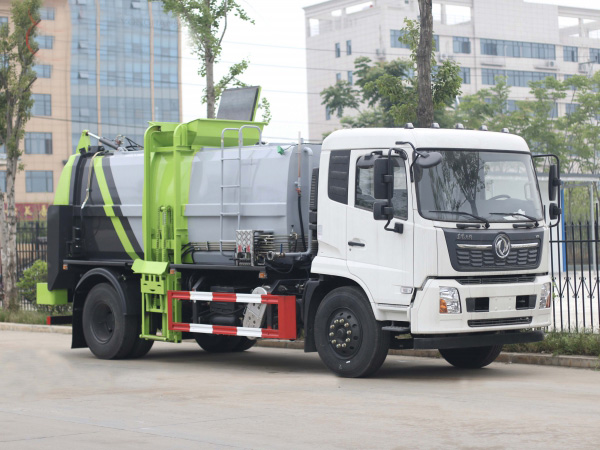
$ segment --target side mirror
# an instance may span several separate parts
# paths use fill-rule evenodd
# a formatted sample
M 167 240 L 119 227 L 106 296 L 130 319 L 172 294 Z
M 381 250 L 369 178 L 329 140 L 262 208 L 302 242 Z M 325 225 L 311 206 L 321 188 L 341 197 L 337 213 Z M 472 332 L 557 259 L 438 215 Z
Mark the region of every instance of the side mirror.
M 393 207 L 389 205 L 388 201 L 376 201 L 373 205 L 373 216 L 375 220 L 393 220 L 394 214 Z
M 550 201 L 555 201 L 556 199 L 558 188 L 561 183 L 556 165 L 552 164 L 549 168 L 548 189 L 548 196 Z
M 434 167 L 441 163 L 442 159 L 442 155 L 438 152 L 431 152 L 427 153 L 420 153 L 420 156 L 415 160 L 415 164 L 423 168 L 429 168 Z
M 549 204 L 549 216 L 550 220 L 555 220 L 559 218 L 562 212 L 558 205 L 554 203 Z
M 391 198 L 391 191 L 390 186 L 393 186 L 394 174 L 390 169 L 391 159 L 385 157 L 383 158 L 379 158 L 374 161 L 374 187 L 373 192 L 374 198 L 382 200 Z

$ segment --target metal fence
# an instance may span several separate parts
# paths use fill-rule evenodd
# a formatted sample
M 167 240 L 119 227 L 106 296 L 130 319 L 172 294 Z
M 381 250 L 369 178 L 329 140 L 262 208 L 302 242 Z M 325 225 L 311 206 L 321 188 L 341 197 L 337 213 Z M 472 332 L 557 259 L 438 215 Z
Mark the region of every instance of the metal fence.
M 550 242 L 551 274 L 554 287 L 553 294 L 554 298 L 553 307 L 553 328 L 558 331 L 573 332 L 592 331 L 596 333 L 600 332 L 600 313 L 599 309 L 600 289 L 598 259 L 600 252 L 600 231 L 598 217 L 598 205 L 596 206 L 594 222 L 578 222 L 562 223 L 550 230 Z
M 600 332 L 600 227 L 598 205 L 596 205 L 594 222 L 576 222 L 562 223 L 550 230 L 550 251 L 551 275 L 554 286 L 553 323 L 551 329 L 568 332 L 578 332 L 587 331 Z M 19 222 L 17 228 L 17 272 L 19 279 L 25 270 L 37 260 L 47 260 L 47 228 L 45 222 Z M 20 299 L 21 309 L 34 310 L 36 306 L 24 299 Z
M 46 222 L 18 222 L 17 227 L 17 279 L 21 278 L 25 270 L 30 267 L 37 260 L 47 261 L 47 226 Z M 36 306 L 22 297 L 19 302 L 21 309 L 28 310 L 35 310 Z

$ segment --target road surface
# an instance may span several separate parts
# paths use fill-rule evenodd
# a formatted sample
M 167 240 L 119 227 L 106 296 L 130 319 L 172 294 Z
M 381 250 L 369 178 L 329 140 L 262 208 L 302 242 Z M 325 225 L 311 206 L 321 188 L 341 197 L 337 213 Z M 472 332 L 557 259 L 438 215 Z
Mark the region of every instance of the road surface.
M 377 377 L 368 379 L 341 379 L 328 372 L 316 355 L 296 350 L 256 348 L 241 354 L 207 354 L 194 344 L 156 344 L 148 356 L 141 360 L 107 361 L 95 359 L 87 349 L 70 350 L 70 335 L 0 331 L 0 448 L 4 450 L 49 448 L 72 449 L 142 449 L 238 448 L 309 449 L 476 448 L 598 448 L 600 440 L 600 371 L 498 363 L 478 371 L 456 370 L 441 360 L 390 355 Z

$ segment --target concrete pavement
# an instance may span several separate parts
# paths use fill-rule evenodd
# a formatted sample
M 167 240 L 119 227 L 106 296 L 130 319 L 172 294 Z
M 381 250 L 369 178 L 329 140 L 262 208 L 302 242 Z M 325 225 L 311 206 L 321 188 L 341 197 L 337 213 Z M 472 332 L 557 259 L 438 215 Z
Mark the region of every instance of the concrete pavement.
M 234 448 L 476 448 L 597 448 L 600 436 L 597 424 L 600 413 L 600 371 L 495 363 L 485 369 L 473 372 L 454 369 L 442 360 L 390 355 L 377 377 L 368 379 L 341 379 L 328 372 L 316 355 L 288 349 L 254 348 L 245 353 L 213 355 L 201 351 L 194 343 L 156 345 L 145 359 L 128 361 L 100 361 L 87 350 L 70 350 L 70 335 L 0 331 L 0 449 L 59 448 L 63 449 Z

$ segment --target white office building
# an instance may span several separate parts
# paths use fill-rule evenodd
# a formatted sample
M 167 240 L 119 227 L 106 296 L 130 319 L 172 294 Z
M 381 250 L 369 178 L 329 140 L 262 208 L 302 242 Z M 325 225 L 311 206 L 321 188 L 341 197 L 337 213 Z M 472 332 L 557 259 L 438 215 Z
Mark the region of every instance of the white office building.
M 512 90 L 508 108 L 515 108 L 515 101 L 530 98 L 528 83 L 551 75 L 561 80 L 576 74 L 590 74 L 600 68 L 600 10 L 566 7 L 525 0 L 443 0 L 433 2 L 434 38 L 438 60 L 453 59 L 461 66 L 463 96 L 493 86 L 495 75 L 506 75 Z M 331 0 L 305 8 L 306 30 L 309 130 L 310 140 L 321 140 L 323 133 L 342 127 L 336 115 L 326 110 L 319 93 L 339 80 L 353 81 L 354 60 L 359 56 L 366 56 L 375 61 L 389 61 L 399 57 L 408 58 L 410 50 L 398 40 L 406 18 L 417 19 L 419 13 L 418 0 Z M 558 104 L 555 113 L 563 114 L 573 107 L 566 98 L 564 103 Z

